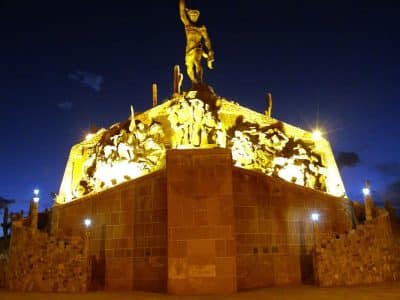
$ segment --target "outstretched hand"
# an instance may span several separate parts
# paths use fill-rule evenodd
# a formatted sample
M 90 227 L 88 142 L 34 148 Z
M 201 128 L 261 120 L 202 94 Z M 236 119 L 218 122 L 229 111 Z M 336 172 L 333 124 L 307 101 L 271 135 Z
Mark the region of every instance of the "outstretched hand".
M 209 69 L 213 69 L 213 64 L 214 60 L 208 60 L 207 63 L 207 65 Z

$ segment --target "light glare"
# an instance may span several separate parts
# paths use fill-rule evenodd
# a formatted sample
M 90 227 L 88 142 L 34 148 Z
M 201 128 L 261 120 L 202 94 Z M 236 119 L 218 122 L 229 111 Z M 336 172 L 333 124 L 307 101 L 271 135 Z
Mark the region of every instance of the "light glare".
M 319 217 L 320 217 L 319 213 L 312 213 L 311 216 L 312 221 L 316 222 L 319 221 Z
M 35 196 L 38 196 L 40 192 L 40 190 L 38 189 L 34 189 L 33 192 Z
M 87 142 L 88 141 L 91 140 L 94 136 L 94 134 L 90 133 L 88 134 L 87 134 L 85 138 Z
M 84 224 L 88 229 L 90 227 L 92 223 L 91 219 L 87 218 L 84 220 Z
M 316 141 L 320 140 L 321 139 L 323 135 L 321 131 L 319 129 L 315 129 L 312 133 L 312 138 Z
M 370 194 L 370 189 L 368 188 L 363 188 L 362 193 L 363 191 L 364 196 L 369 196 Z
M 38 203 L 40 199 L 39 197 L 35 196 L 34 198 L 33 196 L 33 201 L 34 203 Z

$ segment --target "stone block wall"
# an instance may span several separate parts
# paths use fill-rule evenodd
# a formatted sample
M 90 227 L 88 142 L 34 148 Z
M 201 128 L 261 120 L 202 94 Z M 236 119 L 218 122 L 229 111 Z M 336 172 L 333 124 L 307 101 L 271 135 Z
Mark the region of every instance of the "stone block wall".
M 236 249 L 232 189 L 232 162 L 230 150 L 224 149 L 215 149 L 203 150 L 177 150 L 169 151 L 167 155 L 168 224 L 168 292 L 174 294 L 215 294 L 232 293 L 237 291 L 236 264 Z
M 5 288 L 6 286 L 6 270 L 8 263 L 8 255 L 4 253 L 0 253 L 0 288 Z
M 395 243 L 392 236 L 389 214 L 383 213 L 371 221 L 361 225 L 345 234 L 339 235 L 336 238 L 323 241 L 317 245 L 314 257 L 317 284 L 324 287 L 337 286 L 342 286 L 373 283 L 400 279 L 400 246 Z
M 83 222 L 85 218 L 89 218 L 93 221 L 90 230 L 90 249 L 89 253 L 92 267 L 92 277 L 91 288 L 96 289 L 121 290 L 166 291 L 167 279 L 167 243 L 166 180 L 164 171 L 160 171 L 120 185 L 100 193 L 88 196 L 66 204 L 58 206 L 58 230 L 67 234 L 76 234 L 81 232 L 84 228 Z
M 229 293 L 239 290 L 285 284 L 297 284 L 313 277 L 312 248 L 314 243 L 310 218 L 312 212 L 319 212 L 321 216 L 320 229 L 322 239 L 351 229 L 352 224 L 349 200 L 334 197 L 256 172 L 232 167 L 231 152 L 225 149 L 168 150 L 166 169 L 122 184 L 102 192 L 84 197 L 53 209 L 53 215 L 57 217 L 58 231 L 67 235 L 81 234 L 84 230 L 83 219 L 91 217 L 89 252 L 92 271 L 91 287 L 95 289 L 136 290 L 190 294 Z
M 85 248 L 85 239 L 81 237 L 59 238 L 23 226 L 21 221 L 13 222 L 11 242 L 7 261 L 3 261 L 3 267 L 6 273 L 5 279 L 6 287 L 12 291 L 25 292 L 37 291 L 44 292 L 81 292 L 86 291 L 88 278 L 88 260 Z
M 236 227 L 237 253 L 237 266 L 238 286 L 239 290 L 277 285 L 300 283 L 312 279 L 313 273 L 312 255 L 313 239 L 312 223 L 310 218 L 311 212 L 317 212 L 321 215 L 320 222 L 321 236 L 326 237 L 349 230 L 352 226 L 350 204 L 347 199 L 338 198 L 286 182 L 278 178 L 271 178 L 260 173 L 234 168 L 233 173 L 233 191 Z

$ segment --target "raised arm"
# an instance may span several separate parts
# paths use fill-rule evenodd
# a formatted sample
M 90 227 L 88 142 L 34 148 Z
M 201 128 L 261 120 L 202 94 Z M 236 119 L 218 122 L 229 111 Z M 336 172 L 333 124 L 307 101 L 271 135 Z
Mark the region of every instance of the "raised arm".
M 179 5 L 179 7 L 180 17 L 184 25 L 188 25 L 190 23 L 186 14 L 185 0 L 180 0 Z

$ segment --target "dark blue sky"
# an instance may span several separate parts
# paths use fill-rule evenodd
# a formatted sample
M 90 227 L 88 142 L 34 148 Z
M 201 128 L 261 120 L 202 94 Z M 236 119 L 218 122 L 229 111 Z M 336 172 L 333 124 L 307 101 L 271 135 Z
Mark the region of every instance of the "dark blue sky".
M 0 196 L 19 200 L 13 209 L 27 208 L 32 189 L 38 186 L 42 191 L 42 207 L 52 205 L 48 193 L 58 191 L 70 147 L 83 138 L 92 124 L 107 127 L 128 117 L 130 104 L 134 105 L 136 111 L 143 111 L 151 107 L 151 84 L 157 81 L 161 100 L 170 96 L 172 85 L 172 69 L 175 64 L 184 65 L 184 31 L 178 15 L 178 0 L 127 1 L 40 1 L 0 0 L 0 137 Z M 371 179 L 376 198 L 380 197 L 391 183 L 394 190 L 400 183 L 400 130 L 398 125 L 400 84 L 400 73 L 398 4 L 393 1 L 264 1 L 193 0 L 186 2 L 201 10 L 200 21 L 208 27 L 216 58 L 214 71 L 206 73 L 206 82 L 213 86 L 218 94 L 260 112 L 265 109 L 265 92 L 272 91 L 274 98 L 273 117 L 305 129 L 311 129 L 318 121 L 326 130 L 335 152 L 354 152 L 360 157 L 360 164 L 342 169 L 342 174 L 350 199 L 360 199 L 364 179 Z M 189 83 L 185 76 L 185 87 Z

